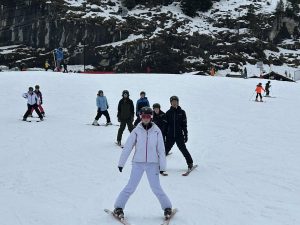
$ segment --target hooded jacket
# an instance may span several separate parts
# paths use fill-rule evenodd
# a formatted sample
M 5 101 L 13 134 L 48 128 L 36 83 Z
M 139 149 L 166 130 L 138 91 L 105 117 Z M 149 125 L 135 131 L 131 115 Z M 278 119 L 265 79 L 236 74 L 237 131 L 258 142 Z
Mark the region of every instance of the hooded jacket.
M 134 113 L 134 106 L 132 100 L 128 98 L 122 98 L 119 102 L 118 107 L 118 111 L 117 116 L 119 120 L 127 120 L 132 119 L 133 121 Z
M 106 111 L 109 107 L 108 105 L 107 98 L 104 96 L 97 96 L 96 100 L 96 104 L 99 110 L 100 109 L 102 111 Z
M 134 128 L 127 140 L 124 146 L 118 165 L 120 167 L 124 167 L 125 164 L 133 148 L 135 147 L 135 151 L 132 160 L 133 162 L 154 163 L 158 163 L 161 171 L 166 171 L 166 159 L 164 143 L 163 139 L 162 134 L 158 126 L 151 122 L 152 126 L 148 130 L 143 127 L 142 123 L 139 123 L 136 128 Z
M 39 104 L 40 100 L 38 96 L 37 96 L 35 92 L 34 93 L 33 91 L 31 95 L 28 91 L 28 93 L 24 93 L 22 96 L 27 99 L 27 104 L 32 105 Z

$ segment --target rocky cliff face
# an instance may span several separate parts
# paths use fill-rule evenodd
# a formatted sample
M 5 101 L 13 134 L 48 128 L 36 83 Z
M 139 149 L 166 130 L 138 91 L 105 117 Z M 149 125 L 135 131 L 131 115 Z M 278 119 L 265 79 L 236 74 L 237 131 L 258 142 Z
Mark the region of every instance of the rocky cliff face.
M 52 60 L 52 49 L 62 46 L 69 64 L 82 64 L 84 59 L 86 64 L 92 64 L 99 70 L 125 72 L 145 72 L 149 68 L 153 72 L 177 73 L 198 70 L 208 71 L 212 65 L 218 68 L 223 69 L 230 67 L 233 71 L 239 70 L 245 62 L 254 63 L 261 60 L 267 63 L 279 65 L 285 63 L 297 66 L 299 65 L 300 54 L 283 53 L 279 53 L 281 49 L 297 50 L 300 46 L 299 41 L 299 20 L 289 18 L 285 16 L 277 17 L 271 12 L 266 12 L 262 10 L 266 1 L 257 0 L 252 4 L 239 4 L 233 1 L 219 1 L 210 12 L 201 14 L 196 18 L 190 18 L 183 15 L 178 2 L 170 0 L 162 2 L 167 6 L 157 5 L 156 1 L 145 1 L 130 12 L 116 0 L 55 0 L 51 1 L 29 0 L 11 1 L 5 0 L 0 2 L 0 46 L 18 45 L 8 49 L 0 47 L 0 64 L 18 64 L 25 63 L 28 67 L 37 66 L 42 67 L 46 59 Z M 256 7 L 254 17 L 248 13 L 250 7 Z

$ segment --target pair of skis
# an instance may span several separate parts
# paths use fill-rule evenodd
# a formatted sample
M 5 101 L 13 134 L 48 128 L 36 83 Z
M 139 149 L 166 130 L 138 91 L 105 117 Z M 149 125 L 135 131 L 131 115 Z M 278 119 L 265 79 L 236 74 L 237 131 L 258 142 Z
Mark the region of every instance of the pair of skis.
M 104 127 L 113 126 L 119 126 L 119 124 L 107 124 L 101 123 L 97 125 L 91 124 L 86 124 L 88 125 L 97 126 L 95 127 L 100 126 L 106 126 Z
M 28 122 L 35 122 L 33 121 L 37 122 L 41 122 L 45 120 L 26 120 L 20 119 L 21 121 Z
M 108 209 L 104 209 L 105 212 L 110 215 L 118 221 L 124 225 L 130 225 L 130 224 L 127 220 L 127 219 L 123 217 L 119 217 L 112 211 Z M 174 210 L 173 208 L 171 215 L 169 217 L 165 218 L 164 219 L 162 224 L 160 225 L 169 225 L 169 224 L 171 220 L 178 211 L 178 210 L 176 207 Z
M 182 173 L 182 176 L 188 176 L 194 169 L 198 167 L 198 165 L 194 165 L 192 168 L 187 170 L 186 172 Z M 162 176 L 167 176 L 169 175 L 165 172 L 161 173 Z

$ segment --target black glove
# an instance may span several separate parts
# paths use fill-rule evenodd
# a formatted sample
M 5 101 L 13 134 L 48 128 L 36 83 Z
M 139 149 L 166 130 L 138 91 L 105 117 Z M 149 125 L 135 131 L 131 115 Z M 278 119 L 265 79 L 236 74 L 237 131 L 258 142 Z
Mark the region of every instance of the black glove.
M 119 171 L 122 172 L 123 168 L 124 167 L 118 167 Z
M 184 135 L 184 142 L 187 143 L 188 139 L 188 135 Z

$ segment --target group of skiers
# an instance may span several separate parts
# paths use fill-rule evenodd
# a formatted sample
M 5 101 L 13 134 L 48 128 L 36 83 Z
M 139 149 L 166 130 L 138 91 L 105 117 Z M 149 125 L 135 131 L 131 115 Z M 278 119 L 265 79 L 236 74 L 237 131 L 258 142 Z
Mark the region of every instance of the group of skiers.
M 258 83 L 255 90 L 256 94 L 255 102 L 256 101 L 258 101 L 258 97 L 260 97 L 260 102 L 263 102 L 262 98 L 263 100 L 262 94 L 263 92 L 267 92 L 266 93 L 265 97 L 270 97 L 270 93 L 271 83 L 272 82 L 268 81 L 265 86 L 265 88 L 263 88 L 262 83 Z
M 118 104 L 117 118 L 120 125 L 117 136 L 117 144 L 121 146 L 122 135 L 127 125 L 130 134 L 123 148 L 118 165 L 119 170 L 121 173 L 132 150 L 135 146 L 135 153 L 132 160 L 132 168 L 130 178 L 127 184 L 119 195 L 114 205 L 115 207 L 114 214 L 121 218 L 125 218 L 123 210 L 127 201 L 136 188 L 144 172 L 146 172 L 149 183 L 152 190 L 158 199 L 164 212 L 166 218 L 170 217 L 172 212 L 172 205 L 168 197 L 162 189 L 160 185 L 159 174 L 165 175 L 166 167 L 166 158 L 175 142 L 185 158 L 189 170 L 193 169 L 193 160 L 186 146 L 188 140 L 187 121 L 186 113 L 179 105 L 179 98 L 171 95 L 170 100 L 171 108 L 164 114 L 159 103 L 155 103 L 151 108 L 148 100 L 144 91 L 140 91 L 140 97 L 137 101 L 136 106 L 136 119 L 134 122 L 134 105 L 130 97 L 128 90 L 123 90 L 121 99 Z M 93 125 L 99 125 L 98 121 L 102 114 L 106 116 L 106 125 L 110 125 L 111 123 L 109 114 L 107 110 L 109 106 L 108 105 L 107 99 L 104 95 L 102 90 L 99 90 L 96 97 L 97 113 Z
M 43 99 L 42 94 L 40 90 L 40 86 L 38 85 L 36 85 L 34 91 L 33 87 L 29 87 L 28 92 L 23 94 L 22 96 L 27 99 L 27 110 L 24 115 L 23 117 L 23 121 L 27 121 L 27 117 L 32 117 L 32 114 L 34 109 L 41 121 L 42 121 L 45 114 L 44 110 L 42 106 L 43 102 Z

